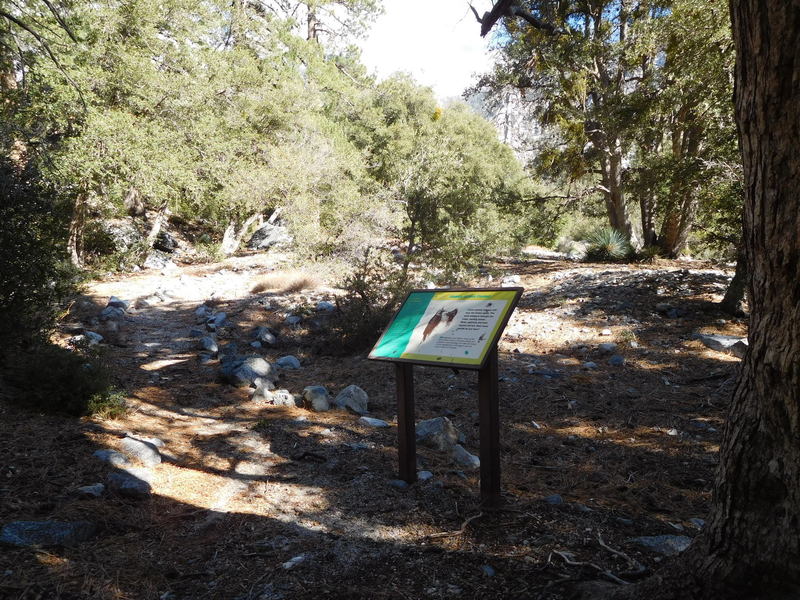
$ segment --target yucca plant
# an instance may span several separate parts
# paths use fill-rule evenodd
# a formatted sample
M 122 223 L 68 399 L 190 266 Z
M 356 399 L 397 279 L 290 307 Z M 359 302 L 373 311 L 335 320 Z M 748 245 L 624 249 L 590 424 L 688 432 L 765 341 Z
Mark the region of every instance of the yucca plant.
M 610 262 L 623 260 L 632 254 L 632 249 L 629 243 L 623 234 L 617 230 L 610 227 L 603 227 L 595 230 L 589 235 L 587 240 L 589 244 L 585 257 L 587 261 L 600 262 Z

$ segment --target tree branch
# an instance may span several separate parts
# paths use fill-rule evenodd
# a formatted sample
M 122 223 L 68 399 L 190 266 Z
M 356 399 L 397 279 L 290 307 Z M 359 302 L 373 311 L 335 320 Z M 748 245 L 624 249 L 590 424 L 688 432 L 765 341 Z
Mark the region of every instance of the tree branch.
M 471 8 L 481 26 L 481 36 L 484 37 L 492 28 L 501 17 L 517 17 L 523 19 L 533 27 L 537 29 L 553 35 L 559 35 L 565 32 L 561 29 L 549 23 L 544 22 L 518 5 L 516 0 L 499 0 L 493 7 L 490 12 L 484 13 L 483 17 L 478 17 L 477 11 L 470 5 Z

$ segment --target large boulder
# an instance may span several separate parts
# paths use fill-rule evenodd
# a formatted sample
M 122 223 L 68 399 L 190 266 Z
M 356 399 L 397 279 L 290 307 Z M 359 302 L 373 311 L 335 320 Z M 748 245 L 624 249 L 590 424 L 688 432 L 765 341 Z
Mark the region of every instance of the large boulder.
M 173 253 L 179 246 L 178 241 L 169 233 L 167 231 L 161 230 L 158 234 L 153 244 L 153 248 L 167 253 Z
M 290 234 L 288 229 L 279 221 L 275 223 L 268 223 L 263 226 L 254 232 L 246 244 L 249 249 L 259 250 L 263 250 L 275 247 L 285 247 L 291 245 L 293 238 Z
M 365 415 L 368 411 L 368 396 L 365 391 L 356 385 L 349 385 L 340 392 L 335 398 L 334 403 L 337 407 L 346 409 L 360 415 Z
M 268 380 L 273 382 L 277 381 L 278 377 L 277 369 L 263 358 L 254 356 L 240 358 L 228 355 L 223 355 L 221 371 L 221 375 L 224 380 L 238 387 L 244 387 L 253 385 L 257 385 L 257 379 Z

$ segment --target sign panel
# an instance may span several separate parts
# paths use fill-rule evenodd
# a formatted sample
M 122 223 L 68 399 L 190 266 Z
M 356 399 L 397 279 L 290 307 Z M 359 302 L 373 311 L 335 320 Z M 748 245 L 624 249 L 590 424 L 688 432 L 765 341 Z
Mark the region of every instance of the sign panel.
M 482 367 L 489 352 L 496 344 L 508 320 L 522 293 L 522 288 L 501 288 L 497 289 L 429 290 L 415 290 L 410 293 L 369 355 L 370 359 L 417 363 L 478 369 Z

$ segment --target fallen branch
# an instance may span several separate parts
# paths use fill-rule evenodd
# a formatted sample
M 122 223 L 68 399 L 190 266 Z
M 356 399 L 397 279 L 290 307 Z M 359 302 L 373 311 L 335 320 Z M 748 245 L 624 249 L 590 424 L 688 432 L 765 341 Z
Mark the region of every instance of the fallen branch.
M 432 539 L 436 539 L 449 537 L 461 535 L 465 532 L 468 525 L 473 521 L 479 518 L 484 516 L 484 512 L 483 511 L 466 519 L 462 524 L 459 530 L 455 531 L 433 534 L 425 536 Z
M 619 574 L 622 576 L 630 578 L 640 577 L 648 572 L 648 568 L 626 554 L 607 545 L 602 538 L 599 531 L 597 535 L 599 545 L 613 554 L 626 560 L 631 568 L 631 570 Z
M 611 581 L 620 585 L 629 585 L 630 583 L 618 577 L 609 571 L 593 563 L 578 561 L 574 561 L 568 557 L 566 553 L 559 551 L 554 551 L 554 553 L 560 556 L 568 566 L 590 567 Z

